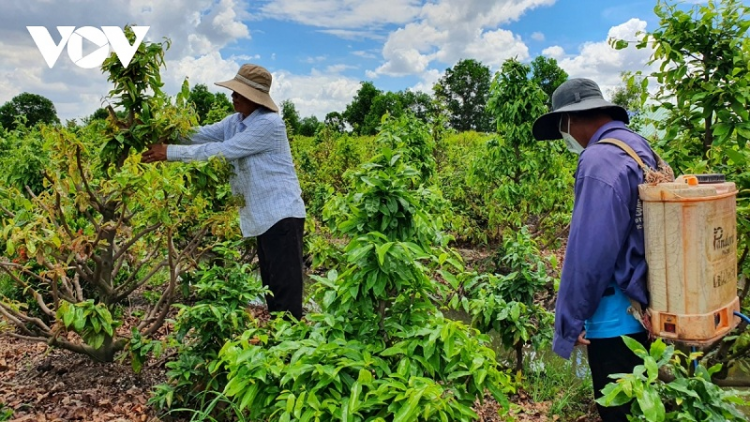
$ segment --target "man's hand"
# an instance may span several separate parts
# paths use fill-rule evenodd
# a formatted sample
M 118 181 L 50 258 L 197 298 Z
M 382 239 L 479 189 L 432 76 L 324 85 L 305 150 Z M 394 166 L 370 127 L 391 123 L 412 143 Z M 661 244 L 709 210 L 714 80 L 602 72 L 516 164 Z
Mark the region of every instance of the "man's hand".
M 590 340 L 589 340 L 585 338 L 586 332 L 587 331 L 582 331 L 579 335 L 576 341 L 575 346 L 584 345 L 590 345 Z
M 142 154 L 142 163 L 148 163 L 160 161 L 166 161 L 167 157 L 167 145 L 161 144 L 154 144 L 149 147 L 149 149 Z

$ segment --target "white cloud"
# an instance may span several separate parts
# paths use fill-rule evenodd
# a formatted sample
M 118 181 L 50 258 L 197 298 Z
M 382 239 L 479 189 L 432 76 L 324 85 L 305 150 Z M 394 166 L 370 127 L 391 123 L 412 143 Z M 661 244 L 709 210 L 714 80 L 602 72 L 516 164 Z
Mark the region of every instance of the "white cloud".
M 565 52 L 563 48 L 559 46 L 553 46 L 545 48 L 542 52 L 542 55 L 548 57 L 558 60 L 562 59 L 565 55 Z
M 377 58 L 377 56 L 371 52 L 365 51 L 353 51 L 352 54 L 359 57 L 366 59 L 373 59 Z
M 56 2 L 37 0 L 5 0 L 2 5 L 0 20 L 0 87 L 0 104 L 23 92 L 30 92 L 44 96 L 53 101 L 62 120 L 87 116 L 98 108 L 111 86 L 98 69 L 81 69 L 73 65 L 64 51 L 53 69 L 49 69 L 25 27 L 29 25 L 46 26 L 56 43 L 60 39 L 55 27 L 60 25 L 87 26 L 123 25 L 128 23 L 151 27 L 145 38 L 159 43 L 165 36 L 173 41 L 166 57 L 168 63 L 199 62 L 207 57 L 216 57 L 218 51 L 238 39 L 250 39 L 250 32 L 242 20 L 251 18 L 245 11 L 245 0 L 187 0 L 180 2 L 179 9 L 173 1 L 157 0 L 135 0 L 127 2 L 103 2 L 91 0 L 80 0 L 76 2 Z M 212 73 L 210 69 L 170 66 L 162 72 L 168 88 L 188 74 Z M 231 75 L 238 70 L 234 60 L 230 60 Z M 220 66 L 215 73 L 226 70 Z M 210 60 L 211 65 L 217 60 Z
M 357 40 L 370 39 L 379 40 L 384 38 L 383 36 L 373 31 L 346 30 L 344 29 L 329 29 L 325 30 L 320 30 L 316 32 L 329 34 L 341 38 L 349 40 Z
M 420 75 L 421 81 L 411 88 L 409 90 L 416 91 L 420 91 L 433 95 L 433 87 L 436 82 L 444 75 L 437 70 L 432 69 Z
M 77 68 L 63 52 L 54 69 L 47 67 L 26 29 L 25 25 L 43 25 L 53 31 L 56 25 L 93 26 L 134 24 L 151 26 L 147 38 L 156 42 L 167 36 L 172 40 L 172 48 L 167 54 L 167 68 L 162 73 L 166 92 L 175 93 L 186 76 L 192 85 L 206 84 L 212 92 L 228 92 L 213 83 L 231 78 L 243 62 L 254 61 L 273 69 L 261 61 L 261 55 L 246 44 L 242 49 L 226 49 L 239 40 L 251 40 L 250 23 L 257 19 L 271 17 L 313 26 L 321 32 L 353 40 L 369 40 L 366 48 L 355 45 L 338 53 L 353 61 L 338 60 L 327 50 L 308 50 L 309 57 L 303 61 L 322 68 L 300 76 L 287 69 L 275 69 L 272 94 L 277 103 L 290 98 L 303 116 L 314 115 L 322 119 L 329 111 L 342 111 L 360 88 L 360 79 L 343 76 L 342 72 L 357 68 L 353 64 L 378 58 L 383 59 L 361 73 L 371 81 L 383 75 L 414 75 L 421 80 L 410 89 L 431 93 L 433 84 L 443 75 L 443 69 L 465 58 L 473 58 L 496 70 L 506 58 L 515 57 L 523 61 L 530 59 L 529 50 L 520 37 L 502 26 L 522 17 L 528 10 L 553 4 L 555 0 L 289 0 L 254 2 L 247 0 L 184 0 L 178 6 L 171 0 L 135 0 L 128 2 L 99 2 L 92 0 L 61 2 L 37 0 L 3 0 L 0 23 L 0 104 L 25 91 L 43 95 L 53 101 L 62 120 L 86 116 L 99 107 L 111 86 L 99 71 Z M 620 84 L 620 71 L 642 69 L 651 52 L 633 48 L 617 51 L 610 48 L 605 40 L 583 43 L 575 53 L 554 45 L 546 48 L 541 53 L 554 58 L 573 77 L 589 77 L 599 82 L 604 92 Z M 608 37 L 634 39 L 636 32 L 645 30 L 646 22 L 634 19 L 610 29 Z M 263 51 L 263 60 L 281 66 L 273 51 Z M 545 34 L 537 31 L 529 36 L 536 41 L 544 40 Z M 250 5 L 260 12 L 255 15 L 248 13 Z M 377 37 L 394 27 L 385 39 Z
M 651 49 L 647 48 L 639 50 L 632 46 L 622 50 L 616 50 L 610 47 L 606 39 L 598 42 L 587 42 L 582 45 L 577 55 L 560 58 L 555 57 L 559 65 L 572 77 L 583 77 L 592 79 L 598 83 L 603 92 L 609 92 L 621 84 L 621 72 L 642 70 L 648 71 L 646 64 L 652 53 Z M 647 22 L 637 19 L 631 19 L 620 25 L 615 26 L 610 29 L 607 38 L 634 39 L 637 33 L 645 31 Z M 557 52 L 562 53 L 562 49 L 558 47 L 552 47 L 547 50 L 559 48 Z
M 273 74 L 274 80 L 271 91 L 272 98 L 279 104 L 284 100 L 288 99 L 292 101 L 302 117 L 313 115 L 322 120 L 326 114 L 332 111 L 343 111 L 353 98 L 360 87 L 360 81 L 356 79 L 333 74 L 313 72 L 309 75 L 296 75 L 283 71 Z
M 391 24 L 403 24 L 413 19 L 420 11 L 421 0 L 390 0 L 368 1 L 336 0 L 276 0 L 265 4 L 260 9 L 265 16 L 278 19 L 295 21 L 306 25 L 329 28 L 358 28 Z
M 187 77 L 191 87 L 200 84 L 206 85 L 211 92 L 221 92 L 230 93 L 227 89 L 215 85 L 216 82 L 232 79 L 245 60 L 238 61 L 233 58 L 223 59 L 217 51 L 206 55 L 196 57 L 188 56 L 178 60 L 167 62 L 167 69 L 171 70 L 163 76 L 165 84 L 165 90 L 168 92 L 177 92 L 183 81 Z
M 512 57 L 524 60 L 529 57 L 528 49 L 520 37 L 507 30 L 498 27 L 518 19 L 528 10 L 541 6 L 554 4 L 554 0 L 439 0 L 424 5 L 417 21 L 409 23 L 390 34 L 382 52 L 385 62 L 375 72 L 394 76 L 401 75 L 418 74 L 425 71 L 432 62 L 436 61 L 451 66 L 460 59 L 473 58 L 497 69 L 505 59 Z
M 302 59 L 302 62 L 310 64 L 322 62 L 326 60 L 327 60 L 327 56 L 323 55 L 319 55 L 321 56 L 316 56 L 312 57 L 312 56 Z
M 350 65 L 342 64 L 337 64 L 335 65 L 331 65 L 327 67 L 326 68 L 325 73 L 333 74 L 337 74 L 342 72 L 346 70 L 355 69 L 358 67 Z

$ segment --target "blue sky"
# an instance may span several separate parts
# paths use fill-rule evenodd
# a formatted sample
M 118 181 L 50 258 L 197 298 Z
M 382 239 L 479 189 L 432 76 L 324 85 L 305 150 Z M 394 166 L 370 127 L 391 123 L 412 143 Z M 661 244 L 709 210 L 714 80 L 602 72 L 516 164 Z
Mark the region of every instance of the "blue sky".
M 620 83 L 620 71 L 644 70 L 650 51 L 631 48 L 616 52 L 607 46 L 608 37 L 634 38 L 638 31 L 655 29 L 658 23 L 653 11 L 656 1 L 558 0 L 199 0 L 171 1 L 155 0 L 111 1 L 5 0 L 0 4 L 0 75 L 0 104 L 25 91 L 40 94 L 52 99 L 62 120 L 87 116 L 105 102 L 109 85 L 98 69 L 80 69 L 63 52 L 52 70 L 47 66 L 25 26 L 45 26 L 58 42 L 57 26 L 122 26 L 127 23 L 150 26 L 147 38 L 156 41 L 168 36 L 173 42 L 163 74 L 168 92 L 174 94 L 186 76 L 191 84 L 206 83 L 212 91 L 223 92 L 213 82 L 231 78 L 242 63 L 253 62 L 267 67 L 275 76 L 271 94 L 277 103 L 291 98 L 302 116 L 315 115 L 322 118 L 328 111 L 342 111 L 359 87 L 360 81 L 369 80 L 382 90 L 420 90 L 431 93 L 432 84 L 460 59 L 474 58 L 489 66 L 494 73 L 509 56 L 528 62 L 538 55 L 554 57 L 571 76 L 594 78 L 606 92 Z

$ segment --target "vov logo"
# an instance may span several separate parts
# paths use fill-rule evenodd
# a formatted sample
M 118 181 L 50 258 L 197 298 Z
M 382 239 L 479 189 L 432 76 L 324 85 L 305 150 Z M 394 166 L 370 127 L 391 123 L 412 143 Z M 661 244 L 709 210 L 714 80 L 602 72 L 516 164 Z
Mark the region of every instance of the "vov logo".
M 115 26 L 102 26 L 101 30 L 95 27 L 85 26 L 77 29 L 73 26 L 56 26 L 61 38 L 60 44 L 55 44 L 48 30 L 42 26 L 26 26 L 28 30 L 49 67 L 53 68 L 66 44 L 69 57 L 79 67 L 89 69 L 99 67 L 110 54 L 110 45 L 124 67 L 127 67 L 144 38 L 150 27 L 146 26 L 132 26 L 131 28 L 136 36 L 134 44 L 130 44 L 122 28 Z M 100 48 L 83 57 L 83 42 L 84 38 Z

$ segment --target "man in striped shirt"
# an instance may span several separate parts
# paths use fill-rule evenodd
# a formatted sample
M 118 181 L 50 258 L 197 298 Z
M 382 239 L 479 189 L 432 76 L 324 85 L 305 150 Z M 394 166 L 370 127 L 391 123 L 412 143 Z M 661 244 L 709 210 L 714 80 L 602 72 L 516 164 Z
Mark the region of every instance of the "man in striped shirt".
M 298 179 L 295 171 L 285 125 L 276 105 L 269 95 L 272 79 L 271 74 L 261 66 L 245 63 L 232 80 L 215 83 L 233 91 L 232 98 L 236 113 L 215 124 L 203 126 L 182 145 L 152 145 L 142 156 L 142 162 L 171 161 L 185 162 L 207 160 L 213 156 L 222 156 L 234 166 L 234 176 L 229 180 L 233 193 L 244 197 L 246 203 L 240 210 L 240 227 L 244 237 L 256 237 L 262 283 L 272 292 L 266 298 L 269 312 L 287 312 L 298 319 L 302 317 L 302 284 L 303 272 L 302 245 L 304 221 L 306 214 Z

